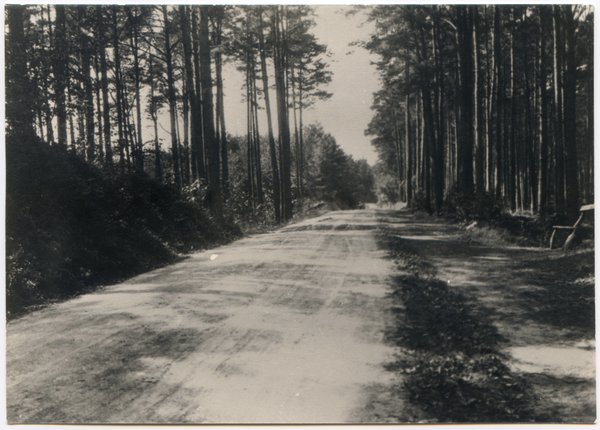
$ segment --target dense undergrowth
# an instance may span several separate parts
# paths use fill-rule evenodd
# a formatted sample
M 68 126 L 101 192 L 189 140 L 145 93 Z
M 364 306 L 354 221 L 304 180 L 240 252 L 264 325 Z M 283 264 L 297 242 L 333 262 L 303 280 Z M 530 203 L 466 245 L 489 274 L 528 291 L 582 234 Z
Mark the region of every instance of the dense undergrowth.
M 6 309 L 8 319 L 13 318 L 34 307 L 75 295 L 99 285 L 111 283 L 172 262 L 186 253 L 229 241 L 241 235 L 241 230 L 232 222 L 211 218 L 199 203 L 187 198 L 171 186 L 160 184 L 144 174 L 126 174 L 110 179 L 101 171 L 67 150 L 37 142 L 16 142 L 7 138 L 6 145 L 7 169 L 6 174 Z
M 453 423 L 462 422 L 496 423 L 545 421 L 545 417 L 535 416 L 533 409 L 534 400 L 531 387 L 525 379 L 512 373 L 505 363 L 505 358 L 498 350 L 498 345 L 504 340 L 487 316 L 485 309 L 470 302 L 468 297 L 450 290 L 447 284 L 435 278 L 435 269 L 420 259 L 402 239 L 385 238 L 382 242 L 390 252 L 393 258 L 407 263 L 401 269 L 409 274 L 396 276 L 391 295 L 396 324 L 388 332 L 388 340 L 404 350 L 397 360 L 387 366 L 389 370 L 396 371 L 403 375 L 404 385 L 409 401 L 418 406 L 435 422 Z

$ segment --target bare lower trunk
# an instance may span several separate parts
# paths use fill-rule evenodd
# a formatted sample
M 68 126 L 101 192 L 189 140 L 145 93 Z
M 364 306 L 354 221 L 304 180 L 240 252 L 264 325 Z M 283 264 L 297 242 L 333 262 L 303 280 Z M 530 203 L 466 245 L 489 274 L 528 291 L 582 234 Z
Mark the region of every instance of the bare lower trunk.
M 212 89 L 210 49 L 208 27 L 208 6 L 200 6 L 201 13 L 200 20 L 200 41 L 199 39 L 202 94 L 204 139 L 208 169 L 209 199 L 211 211 L 215 217 L 222 217 L 222 202 L 220 182 L 220 166 L 218 141 L 215 134 L 213 96 Z
M 280 180 L 277 157 L 272 124 L 272 116 L 270 103 L 269 90 L 268 73 L 267 68 L 263 29 L 262 11 L 262 7 L 259 5 L 259 15 L 260 23 L 259 38 L 260 48 L 261 72 L 263 83 L 263 90 L 265 102 L 265 106 L 267 115 L 269 149 L 271 161 L 273 187 L 273 197 L 275 217 L 276 223 L 280 223 L 281 219 Z

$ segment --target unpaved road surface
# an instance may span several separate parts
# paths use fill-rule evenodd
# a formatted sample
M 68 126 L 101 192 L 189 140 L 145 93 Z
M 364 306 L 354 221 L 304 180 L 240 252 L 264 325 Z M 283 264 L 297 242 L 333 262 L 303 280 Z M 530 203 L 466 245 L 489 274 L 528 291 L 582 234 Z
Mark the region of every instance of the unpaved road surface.
M 117 285 L 35 312 L 7 324 L 7 394 L 8 422 L 16 423 L 358 423 L 371 386 L 390 383 L 393 374 L 384 371 L 381 364 L 392 359 L 393 348 L 383 343 L 383 331 L 389 316 L 385 301 L 393 264 L 377 246 L 372 230 L 377 226 L 375 210 L 330 213 L 268 234 L 250 237 L 222 247 L 194 255 L 177 264 L 141 275 Z
M 256 235 L 219 248 L 193 255 L 181 262 L 28 315 L 7 324 L 7 394 L 9 423 L 348 423 L 437 422 L 437 418 L 409 400 L 403 376 L 383 368 L 406 352 L 383 337 L 397 324 L 390 296 L 397 274 L 436 278 L 467 298 L 474 311 L 486 314 L 506 340 L 498 348 L 510 370 L 526 378 L 532 391 L 534 411 L 540 422 L 594 422 L 596 401 L 593 251 L 566 254 L 562 251 L 512 246 L 489 230 L 448 224 L 434 218 L 410 213 L 367 209 L 360 211 L 334 212 L 266 234 Z M 384 242 L 400 241 L 400 252 L 391 259 Z

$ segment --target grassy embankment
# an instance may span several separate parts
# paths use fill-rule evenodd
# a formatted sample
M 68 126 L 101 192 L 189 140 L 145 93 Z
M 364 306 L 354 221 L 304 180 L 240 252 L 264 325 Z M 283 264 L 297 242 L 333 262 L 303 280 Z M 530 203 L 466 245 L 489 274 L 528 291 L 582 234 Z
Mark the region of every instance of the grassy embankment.
M 229 241 L 242 235 L 240 229 L 234 223 L 212 218 L 201 206 L 169 186 L 158 183 L 145 174 L 132 174 L 110 177 L 95 167 L 64 149 L 36 142 L 15 142 L 8 139 L 6 143 L 7 172 L 6 221 L 6 308 L 8 320 L 32 309 L 88 291 L 98 286 L 114 283 L 142 272 L 174 262 L 187 253 Z

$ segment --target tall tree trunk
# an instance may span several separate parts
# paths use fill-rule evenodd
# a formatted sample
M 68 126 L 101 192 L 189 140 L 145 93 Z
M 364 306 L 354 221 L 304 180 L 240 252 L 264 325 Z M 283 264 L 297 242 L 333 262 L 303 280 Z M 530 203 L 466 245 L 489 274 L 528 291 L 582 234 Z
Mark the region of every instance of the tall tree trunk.
M 77 126 L 77 143 L 80 148 L 76 148 L 81 152 L 81 157 L 87 157 L 86 133 L 85 124 L 85 88 L 83 85 L 83 68 L 80 66 L 79 73 L 79 82 L 76 81 L 72 83 L 72 88 L 69 93 L 73 92 L 76 96 L 77 102 L 72 104 L 70 99 L 69 102 L 70 106 L 77 105 L 73 112 L 76 116 Z M 81 53 L 79 53 L 79 62 L 82 63 Z
M 45 118 L 47 133 L 47 141 L 53 143 L 55 139 L 54 136 L 54 130 L 52 122 L 53 118 L 53 114 L 52 109 L 48 101 L 45 104 Z M 48 30 L 48 46 L 53 46 L 53 34 L 51 20 L 51 11 L 50 5 L 47 5 L 46 12 L 47 12 Z M 49 94 L 48 81 L 46 78 L 44 81 L 44 93 Z M 43 18 L 43 12 L 42 15 Z
M 254 211 L 256 204 L 256 187 L 254 171 L 254 152 L 253 148 L 254 144 L 254 118 L 252 108 L 252 93 L 251 88 L 252 84 L 249 61 L 249 52 L 246 52 L 246 103 L 247 125 L 247 171 L 249 194 L 251 199 L 253 211 Z M 249 31 L 249 25 L 247 19 L 247 36 Z
M 132 119 L 132 110 L 129 105 L 128 98 L 123 94 L 122 100 L 123 104 L 124 120 L 124 131 L 125 145 L 127 164 L 128 169 L 131 169 L 132 165 L 132 159 L 135 155 L 136 146 L 135 139 L 135 129 L 131 123 Z M 135 164 L 135 157 L 133 163 Z
M 501 8 L 499 5 L 494 5 L 494 39 L 493 43 L 494 57 L 494 64 L 496 71 L 496 114 L 495 129 L 496 137 L 495 141 L 496 163 L 496 197 L 502 197 L 503 193 L 505 180 L 504 167 L 504 150 L 503 146 L 504 138 L 504 130 L 503 123 L 505 107 L 505 83 L 504 74 L 502 66 L 502 54 L 500 37 L 501 35 L 501 16 L 500 18 Z
M 492 194 L 495 188 L 494 177 L 493 150 L 491 137 L 492 129 L 492 119 L 493 99 L 495 91 L 494 88 L 495 82 L 494 80 L 493 69 L 494 71 L 492 51 L 490 41 L 491 26 L 489 25 L 488 14 L 488 5 L 484 5 L 484 19 L 486 59 L 485 112 L 485 141 L 486 159 L 485 163 L 486 177 L 486 191 Z
M 182 77 L 182 92 L 184 93 L 183 100 L 183 110 L 182 114 L 183 118 L 183 146 L 179 148 L 183 153 L 181 157 L 182 182 L 186 186 L 190 184 L 190 109 L 189 98 L 186 94 L 186 89 L 188 85 L 188 80 L 185 72 Z
M 246 90 L 247 112 L 247 135 L 248 179 L 252 200 L 253 209 L 260 203 L 261 197 L 261 179 L 258 170 L 258 162 L 256 154 L 257 150 L 258 142 L 256 130 L 258 124 L 255 115 L 255 81 L 253 59 L 253 42 L 250 31 L 251 21 L 251 11 L 247 8 L 245 21 L 246 29 L 245 39 L 246 47 L 245 65 L 246 75 Z
M 564 211 L 565 207 L 564 180 L 564 123 L 562 94 L 563 90 L 562 79 L 562 65 L 564 54 L 564 42 L 562 37 L 561 18 L 560 7 L 557 5 L 553 5 L 553 32 L 554 54 L 553 60 L 554 88 L 554 102 L 556 119 L 555 120 L 556 127 L 555 134 L 555 148 L 554 148 L 556 168 L 555 175 L 555 204 L 558 211 Z
M 281 197 L 280 180 L 277 157 L 272 122 L 272 116 L 270 103 L 268 75 L 263 28 L 264 30 L 262 15 L 262 6 L 258 6 L 259 10 L 259 18 L 260 26 L 258 34 L 259 38 L 260 57 L 261 63 L 261 72 L 263 84 L 263 91 L 267 116 L 268 134 L 269 148 L 273 180 L 273 197 L 275 217 L 275 222 L 279 224 L 281 221 Z
M 474 76 L 474 118 L 476 122 L 474 128 L 475 140 L 475 183 L 477 192 L 481 193 L 485 192 L 485 161 L 484 138 L 483 128 L 484 122 L 484 113 L 482 100 L 483 98 L 482 94 L 484 90 L 483 85 L 483 74 L 480 66 L 479 41 L 477 6 L 473 6 L 473 10 L 474 16 L 472 20 L 473 42 Z
M 254 129 L 254 154 L 256 174 L 257 194 L 257 200 L 258 204 L 263 204 L 264 200 L 262 166 L 261 159 L 260 138 L 258 114 L 257 91 L 255 81 L 253 80 L 253 101 L 252 106 Z M 253 79 L 256 79 L 254 72 L 253 74 Z
M 473 98 L 475 85 L 474 86 L 473 31 L 473 6 L 457 6 L 458 22 L 457 30 L 459 42 L 458 51 L 460 62 L 460 84 L 459 93 L 460 103 L 458 155 L 458 182 L 460 190 L 467 194 L 473 193 L 473 151 L 475 138 L 476 122 L 474 115 L 474 102 Z
M 301 183 L 302 181 L 301 176 L 300 143 L 298 125 L 297 112 L 296 89 L 296 85 L 295 68 L 291 66 L 292 100 L 292 106 L 294 121 L 294 130 L 295 150 L 296 154 L 295 159 L 296 163 L 296 188 L 297 198 L 299 202 L 299 206 L 302 207 Z
M 105 163 L 104 144 L 103 139 L 104 133 L 102 125 L 102 118 L 101 91 L 101 80 L 100 69 L 98 61 L 98 52 L 94 57 L 95 81 L 95 87 L 96 109 L 98 129 L 98 153 L 99 157 L 98 162 L 102 165 L 106 164 Z
M 192 180 L 196 180 L 197 166 L 195 163 L 195 157 L 197 154 L 197 148 L 199 140 L 199 135 L 202 131 L 199 126 L 198 117 L 200 113 L 194 86 L 194 73 L 192 59 L 192 44 L 190 34 L 189 11 L 188 6 L 179 5 L 179 9 L 182 31 L 182 40 L 184 51 L 185 82 L 184 109 L 189 105 L 191 117 L 190 125 L 191 139 L 191 151 L 187 152 L 191 155 L 191 164 Z M 184 139 L 188 148 L 187 139 L 187 132 L 188 124 L 185 124 L 186 136 Z M 188 112 L 184 112 L 184 118 L 188 118 Z M 186 164 L 186 172 L 189 172 L 189 168 Z
M 433 167 L 435 170 L 436 164 L 436 159 L 439 155 L 434 153 L 436 143 L 435 128 L 436 128 L 432 106 L 430 90 L 422 88 L 421 92 L 423 115 L 423 135 L 424 155 L 425 169 L 426 175 L 425 179 L 426 197 L 426 210 L 431 213 L 431 207 L 432 197 L 435 197 L 436 211 L 440 213 L 443 196 L 442 190 L 440 202 L 437 201 L 438 196 L 433 195 L 435 191 L 432 187 L 432 175 L 435 181 L 435 177 L 433 174 L 431 160 L 434 161 Z
M 222 74 L 223 62 L 222 53 L 220 49 L 215 52 L 216 83 L 217 87 L 217 106 L 216 110 L 218 115 L 218 125 L 219 133 L 218 137 L 221 154 L 221 176 L 223 197 L 227 198 L 229 191 L 229 175 L 228 152 L 228 146 L 225 119 L 223 80 L 223 72 Z M 222 47 L 222 23 L 224 10 L 224 6 L 220 5 L 218 11 L 216 27 L 216 45 Z
M 119 168 L 119 169 L 122 174 L 125 168 L 125 154 L 123 130 L 123 122 L 124 122 L 122 106 L 122 88 L 120 72 L 120 59 L 121 61 L 119 46 L 119 40 L 118 21 L 117 16 L 119 8 L 113 5 L 112 10 L 113 36 L 114 66 L 115 72 L 114 74 L 116 91 L 117 125 L 118 129 Z
M 405 196 L 403 192 L 402 179 L 404 175 L 404 171 L 402 161 L 402 148 L 400 134 L 400 128 L 398 124 L 398 120 L 396 110 L 392 107 L 390 107 L 392 111 L 392 116 L 394 128 L 394 136 L 396 165 L 397 171 L 396 179 L 398 195 L 400 201 L 405 201 Z
M 509 32 L 509 38 L 510 92 L 510 103 L 509 148 L 509 189 L 510 209 L 514 212 L 517 208 L 516 182 L 518 174 L 516 168 L 517 155 L 516 152 L 516 105 L 515 82 L 514 59 L 514 39 L 513 35 L 514 29 L 514 7 L 511 7 L 511 28 Z
M 252 95 L 253 93 L 252 89 L 253 83 L 251 71 L 251 58 L 250 23 L 250 10 L 247 10 L 245 23 L 246 27 L 246 45 L 245 62 L 246 86 L 247 142 L 247 176 L 249 192 L 252 204 L 253 212 L 255 208 L 257 199 L 256 186 L 256 177 L 254 171 L 255 162 L 254 153 L 254 128 L 255 126 L 252 103 L 253 99 Z
M 410 126 L 411 128 L 411 117 L 410 94 L 407 87 L 406 89 L 405 100 L 405 141 L 407 165 L 406 172 L 406 202 L 408 207 L 412 207 L 413 190 L 412 186 L 413 168 L 412 170 L 413 162 L 413 143 L 411 140 Z M 405 79 L 408 84 L 410 69 L 410 61 L 408 47 L 405 52 Z
M 304 180 L 303 182 L 304 174 L 304 152 L 303 129 L 303 77 L 302 70 L 299 71 L 300 75 L 299 78 L 300 78 L 298 91 L 299 105 L 299 147 L 300 183 L 300 188 L 299 192 L 300 196 L 304 196 Z
M 198 20 L 197 13 L 200 13 L 197 5 L 193 7 L 197 10 L 192 10 L 192 29 L 194 73 L 195 80 L 196 110 L 196 114 L 192 120 L 196 125 L 196 133 L 192 133 L 192 174 L 195 179 L 202 179 L 207 180 L 205 157 L 204 142 L 203 112 L 201 80 L 200 61 Z
M 222 202 L 220 182 L 220 164 L 218 142 L 215 133 L 213 96 L 212 89 L 211 66 L 208 24 L 208 6 L 200 6 L 201 13 L 200 20 L 200 34 L 199 47 L 201 74 L 201 84 L 202 92 L 204 140 L 206 151 L 208 171 L 209 195 L 209 202 L 212 214 L 218 218 L 222 218 Z
M 138 23 L 133 23 L 133 38 L 132 49 L 134 57 L 135 90 L 137 137 L 137 146 L 135 152 L 136 170 L 143 172 L 144 170 L 144 155 L 143 144 L 144 144 L 142 132 L 142 116 L 141 114 L 142 110 L 141 101 L 140 80 L 141 82 L 139 59 L 139 34 Z
M 541 110 L 540 151 L 540 184 L 539 205 L 542 210 L 546 208 L 548 195 L 548 172 L 549 168 L 548 161 L 548 156 L 549 136 L 548 129 L 549 125 L 548 120 L 548 108 L 547 79 L 548 57 L 546 50 L 546 37 L 550 30 L 550 20 L 551 6 L 545 5 L 540 5 L 540 20 L 541 24 L 540 41 L 541 58 L 540 61 L 540 76 Z
M 55 29 L 54 66 L 55 86 L 57 126 L 58 130 L 58 143 L 63 146 L 67 146 L 67 129 L 66 92 L 68 78 L 67 61 L 66 16 L 65 5 L 55 5 L 56 20 Z
M 155 83 L 153 77 L 154 72 L 153 67 L 153 57 L 152 48 L 150 48 L 150 54 L 148 57 L 148 65 L 150 76 L 149 82 L 150 86 L 150 96 L 151 104 L 150 113 L 154 128 L 154 142 L 155 164 L 155 177 L 159 182 L 162 181 L 162 169 L 160 145 L 158 134 L 158 115 L 155 102 Z
M 70 140 L 70 149 L 74 152 L 76 152 L 76 146 L 75 131 L 73 123 L 73 115 L 71 111 L 67 111 L 68 128 Z M 67 88 L 67 104 L 70 105 L 72 104 L 71 93 L 72 88 L 69 85 Z
M 535 212 L 537 212 L 538 194 L 538 181 L 536 171 L 536 164 L 535 155 L 537 152 L 535 146 L 536 140 L 534 130 L 535 119 L 532 110 L 535 111 L 535 101 L 536 97 L 535 86 L 533 92 L 530 80 L 530 74 L 527 59 L 531 53 L 528 48 L 529 41 L 525 33 L 525 40 L 523 52 L 523 65 L 525 88 L 525 102 L 526 106 L 525 125 L 525 133 L 526 137 L 524 151 L 524 156 L 526 165 L 527 181 L 525 186 L 528 196 L 525 200 L 525 206 Z M 532 60 L 534 70 L 537 62 Z M 532 109 L 532 101 L 534 105 Z M 534 60 L 536 55 L 533 55 Z
M 113 156 L 111 140 L 110 110 L 108 88 L 108 76 L 106 54 L 104 39 L 104 20 L 102 6 L 96 6 L 97 20 L 97 38 L 99 46 L 100 56 L 100 66 L 102 75 L 101 82 L 103 106 L 103 124 L 105 151 L 105 167 L 111 176 L 113 172 Z
M 577 144 L 577 106 L 576 102 L 577 90 L 576 49 L 576 26 L 574 16 L 574 6 L 570 5 L 562 5 L 565 26 L 566 46 L 566 68 L 564 72 L 564 126 L 565 136 L 568 140 L 565 139 L 565 161 L 566 205 L 567 213 L 571 219 L 575 220 L 578 216 L 580 203 L 579 188 Z
M 436 74 L 435 99 L 436 109 L 437 137 L 435 141 L 434 168 L 433 167 L 434 177 L 434 187 L 435 207 L 438 214 L 441 212 L 444 196 L 445 164 L 445 157 L 444 144 L 446 136 L 445 130 L 444 111 L 444 97 L 445 93 L 444 78 L 444 71 L 440 57 L 441 53 L 440 46 L 441 39 L 439 37 L 438 17 L 435 16 L 433 28 L 434 33 L 433 37 L 434 45 L 433 54 L 434 52 Z
M 587 203 L 591 203 L 594 198 L 594 115 L 594 48 L 593 46 L 589 48 L 588 79 L 588 87 L 586 96 L 587 100 L 587 157 L 585 201 Z M 590 25 L 591 31 L 590 40 L 594 40 L 594 27 Z
M 79 36 L 80 40 L 81 58 L 82 75 L 84 87 L 84 98 L 83 98 L 85 117 L 85 130 L 86 156 L 89 163 L 93 162 L 95 158 L 96 147 L 95 149 L 94 120 L 93 88 L 91 76 L 91 50 L 89 44 L 88 37 L 80 29 Z M 85 6 L 79 5 L 77 9 L 80 22 L 84 21 L 86 17 L 86 11 Z
M 258 205 L 263 203 L 263 185 L 261 160 L 260 141 L 258 114 L 258 102 L 256 82 L 257 78 L 255 73 L 256 67 L 254 54 L 252 51 L 251 56 L 251 68 L 252 90 L 252 106 L 254 129 L 254 152 L 256 172 L 257 196 Z
M 95 161 L 96 155 L 95 133 L 94 120 L 93 88 L 91 77 L 91 72 L 90 57 L 86 54 L 84 57 L 83 68 L 84 66 L 85 94 L 85 105 L 86 127 L 87 158 L 89 162 Z
M 286 68 L 286 52 L 285 33 L 281 15 L 283 6 L 277 6 L 275 12 L 273 29 L 275 34 L 275 73 L 278 115 L 279 134 L 281 149 L 281 167 L 282 189 L 282 213 L 284 222 L 291 220 L 292 216 L 291 185 L 291 173 L 290 169 L 291 163 L 290 136 L 289 121 L 286 96 L 287 88 L 285 80 Z
M 129 170 L 131 169 L 131 154 L 130 150 L 134 149 L 134 143 L 132 131 L 131 120 L 131 112 L 126 95 L 124 93 L 123 87 L 123 83 L 121 83 L 121 99 L 122 107 L 123 129 L 123 146 L 125 151 L 126 159 L 126 165 Z
M 171 44 L 171 37 L 169 25 L 168 10 L 166 5 L 163 5 L 162 8 L 164 24 L 165 53 L 165 57 L 167 69 L 167 85 L 170 123 L 171 143 L 171 149 L 173 161 L 173 168 L 174 184 L 178 190 L 181 186 L 181 179 L 179 159 L 179 155 L 176 126 L 176 98 L 174 82 L 173 60 L 172 55 L 173 48 Z

